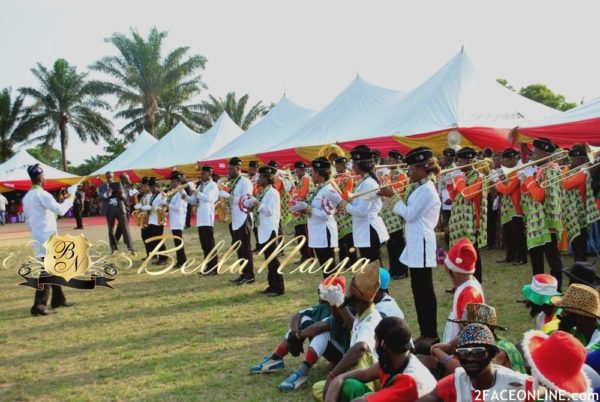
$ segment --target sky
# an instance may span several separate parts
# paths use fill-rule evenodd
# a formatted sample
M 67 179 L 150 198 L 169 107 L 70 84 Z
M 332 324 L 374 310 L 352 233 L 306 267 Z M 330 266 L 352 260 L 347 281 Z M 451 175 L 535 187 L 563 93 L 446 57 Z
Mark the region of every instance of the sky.
M 82 70 L 101 57 L 115 54 L 115 49 L 103 40 L 114 32 L 126 32 L 133 27 L 145 35 L 152 26 L 169 33 L 165 43 L 168 50 L 176 46 L 189 46 L 192 53 L 204 55 L 209 60 L 202 76 L 209 88 L 198 99 L 204 98 L 209 94 L 223 96 L 229 91 L 250 94 L 251 101 L 277 102 L 284 93 L 300 105 L 317 110 L 323 107 L 359 74 L 369 82 L 394 89 L 410 90 L 420 84 L 458 52 L 463 45 L 477 69 L 492 77 L 504 77 L 515 87 L 541 82 L 573 101 L 591 100 L 600 96 L 600 55 L 598 51 L 600 3 L 593 1 L 399 1 L 309 0 L 297 1 L 275 0 L 203 1 L 105 0 L 101 2 L 73 0 L 0 0 L 0 87 L 37 86 L 30 70 L 39 62 L 49 67 L 57 58 L 64 58 Z M 95 154 L 102 153 L 103 144 L 82 143 L 74 136 L 69 139 L 68 159 L 76 165 Z M 115 121 L 115 132 L 123 125 L 124 121 Z

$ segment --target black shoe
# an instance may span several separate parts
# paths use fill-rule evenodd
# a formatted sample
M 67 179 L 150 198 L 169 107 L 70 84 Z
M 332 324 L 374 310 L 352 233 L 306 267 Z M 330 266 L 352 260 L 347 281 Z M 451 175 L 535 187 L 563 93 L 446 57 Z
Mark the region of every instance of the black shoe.
M 251 284 L 255 282 L 255 278 L 253 277 L 245 277 L 238 283 L 237 283 L 238 285 Z
M 276 297 L 280 296 L 284 294 L 284 291 L 273 291 L 269 293 L 266 295 L 269 297 Z
M 66 301 L 62 303 L 57 305 L 53 304 L 51 305 L 53 309 L 55 309 L 61 307 L 70 307 L 74 305 L 76 303 L 72 302 Z
M 517 260 L 513 262 L 512 265 L 516 266 L 523 265 L 527 264 L 527 261 L 521 260 Z
M 501 260 L 497 260 L 496 263 L 501 264 L 509 263 L 513 263 L 516 261 L 512 260 L 510 260 L 505 258 Z
M 46 309 L 47 308 L 42 309 L 36 308 L 32 308 L 31 310 L 31 314 L 35 316 L 45 316 L 50 315 L 55 313 L 56 312 Z
M 157 261 L 152 264 L 154 265 L 166 265 L 168 264 L 167 260 L 159 260 L 161 259 L 157 260 Z
M 269 294 L 273 292 L 273 289 L 270 287 L 268 287 L 261 292 L 264 294 Z
M 454 294 L 456 290 L 453 286 L 452 288 L 449 288 L 445 289 L 445 292 L 450 294 Z
M 239 276 L 239 277 L 233 280 L 230 281 L 235 284 L 239 284 L 240 282 L 244 280 L 244 276 L 242 275 Z

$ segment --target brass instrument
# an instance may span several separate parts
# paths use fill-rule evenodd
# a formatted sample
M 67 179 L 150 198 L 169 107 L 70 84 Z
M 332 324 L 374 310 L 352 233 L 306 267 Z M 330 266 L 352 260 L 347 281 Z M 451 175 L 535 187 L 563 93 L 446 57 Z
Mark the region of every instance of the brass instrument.
M 517 166 L 513 168 L 508 168 L 502 167 L 502 170 L 505 176 L 507 176 L 513 173 L 521 170 L 528 167 L 536 165 L 541 161 L 548 160 L 560 155 L 559 159 L 565 158 L 568 151 L 564 150 L 561 150 L 545 157 L 539 159 L 535 161 L 533 161 Z M 539 167 L 545 167 L 554 161 L 549 162 L 544 164 Z
M 228 222 L 230 218 L 230 211 L 229 207 L 228 202 L 225 198 L 219 198 L 215 204 L 215 213 L 221 222 Z M 218 187 L 220 191 L 224 191 L 225 187 L 228 187 L 229 183 L 228 177 L 221 177 L 217 182 Z
M 355 193 L 349 193 L 348 196 L 348 202 L 350 202 L 356 198 L 373 192 L 380 191 L 381 189 L 393 186 L 397 184 L 395 181 L 394 183 L 390 183 L 383 185 L 379 186 L 379 187 L 364 191 Z
M 594 150 L 589 144 L 585 144 L 586 151 L 586 155 L 588 159 L 588 162 L 578 166 L 570 169 L 563 174 L 558 176 L 552 180 L 545 180 L 539 185 L 543 188 L 546 188 L 557 183 L 561 182 L 562 180 L 570 178 L 574 176 L 585 169 L 590 169 L 600 165 L 600 162 L 595 162 L 596 155 L 600 153 L 600 149 L 598 148 Z
M 328 144 L 321 147 L 318 152 L 318 157 L 324 157 L 330 161 L 333 164 L 335 160 L 339 157 L 344 157 L 346 156 L 344 151 L 341 147 L 336 144 Z
M 485 168 L 489 169 L 489 165 L 487 161 L 483 160 L 479 160 L 469 164 L 461 166 L 456 166 L 452 168 L 445 169 L 440 171 L 440 175 L 444 175 L 444 174 L 456 171 L 468 167 L 472 167 L 477 170 L 483 169 L 487 169 Z M 479 167 L 477 167 L 477 165 L 481 165 L 483 164 L 487 165 L 485 166 Z
M 388 167 L 395 167 L 398 169 L 406 169 L 408 165 L 405 163 L 398 163 L 396 164 L 385 164 L 375 165 L 374 168 L 376 169 Z
M 143 229 L 145 229 L 148 225 L 149 220 L 149 216 L 148 211 L 136 210 L 132 211 L 132 215 L 135 221 L 136 225 Z

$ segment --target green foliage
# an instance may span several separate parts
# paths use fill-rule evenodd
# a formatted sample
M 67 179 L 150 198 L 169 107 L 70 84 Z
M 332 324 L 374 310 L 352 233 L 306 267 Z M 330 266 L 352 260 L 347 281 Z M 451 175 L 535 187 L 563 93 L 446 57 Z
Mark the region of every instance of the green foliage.
M 211 127 L 224 111 L 229 115 L 236 124 L 244 130 L 248 130 L 251 126 L 258 118 L 267 114 L 271 107 L 263 105 L 261 101 L 257 102 L 246 111 L 250 94 L 246 94 L 237 100 L 235 92 L 228 92 L 225 98 L 217 98 L 212 95 L 209 96 L 209 100 L 202 102 L 203 113 L 199 124 Z
M 183 105 L 207 86 L 203 84 L 201 77 L 197 72 L 204 69 L 207 59 L 200 55 L 192 55 L 188 57 L 189 47 L 177 47 L 163 56 L 164 41 L 168 32 L 159 32 L 155 26 L 149 32 L 147 38 L 143 38 L 138 31 L 132 29 L 129 37 L 121 33 L 115 33 L 105 41 L 117 47 L 119 55 L 105 57 L 93 64 L 92 69 L 106 74 L 113 78 L 112 82 L 95 82 L 101 92 L 116 95 L 118 99 L 117 108 L 121 109 L 114 117 L 130 120 L 120 131 L 132 140 L 143 128 L 154 136 L 157 125 L 163 120 L 167 126 L 172 127 L 176 119 L 184 120 L 194 109 Z M 192 127 L 194 120 L 188 121 Z
M 39 161 L 44 163 L 55 168 L 67 171 L 67 170 L 63 168 L 62 158 L 62 154 L 58 149 L 54 148 L 50 145 L 43 143 L 31 148 L 27 149 L 27 152 Z M 71 163 L 67 161 L 68 165 Z
M 578 105 L 574 102 L 567 102 L 565 96 L 560 94 L 554 93 L 550 88 L 543 84 L 533 84 L 520 88 L 518 92 L 520 95 L 537 102 L 558 110 L 565 111 L 573 108 Z M 514 92 L 517 92 L 513 86 L 509 84 L 507 80 L 503 78 L 498 78 L 496 81 L 510 90 Z
M 31 71 L 40 83 L 38 88 L 27 87 L 19 89 L 20 93 L 31 99 L 32 105 L 25 109 L 26 114 L 21 124 L 23 133 L 30 134 L 42 131 L 44 132 L 32 141 L 42 141 L 47 145 L 52 145 L 59 138 L 62 155 L 62 169 L 66 171 L 68 166 L 66 153 L 69 139 L 68 129 L 72 127 L 82 142 L 90 140 L 96 145 L 101 138 L 108 139 L 112 137 L 112 122 L 100 114 L 99 110 L 110 110 L 109 104 L 100 99 L 97 85 L 86 80 L 87 74 L 77 72 L 76 67 L 71 65 L 65 59 L 57 59 L 50 71 L 39 62 Z
M 11 88 L 4 88 L 0 93 L 0 163 L 5 161 L 14 155 L 13 149 L 16 144 L 24 141 L 28 138 L 29 134 L 23 131 L 23 126 L 20 124 L 23 117 L 24 110 L 23 103 L 23 96 L 19 95 L 13 101 L 11 97 Z
M 95 155 L 90 158 L 86 159 L 83 163 L 77 166 L 73 167 L 69 170 L 69 172 L 77 175 L 84 176 L 88 175 L 104 166 L 111 161 L 113 157 L 106 155 Z

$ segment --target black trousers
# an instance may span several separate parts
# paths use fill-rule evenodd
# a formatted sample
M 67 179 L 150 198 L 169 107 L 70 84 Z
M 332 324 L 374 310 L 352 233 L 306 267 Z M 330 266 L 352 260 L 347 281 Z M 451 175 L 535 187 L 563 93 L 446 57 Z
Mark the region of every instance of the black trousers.
M 127 246 L 129 250 L 133 250 L 133 247 L 129 230 L 128 223 L 128 219 L 126 213 L 119 209 L 113 207 L 109 207 L 106 217 L 107 218 L 109 239 L 110 243 L 111 249 L 117 250 L 117 240 L 116 236 L 114 232 L 115 219 L 118 222 L 117 231 L 120 227 L 124 241 Z
M 182 247 L 182 248 L 176 251 L 177 263 L 179 265 L 183 265 L 187 260 L 187 259 L 184 247 Z M 177 236 L 183 239 L 183 230 L 176 230 L 172 229 L 171 231 L 174 236 Z M 183 244 L 183 241 L 178 239 L 174 239 L 175 247 L 179 246 L 179 244 Z
M 258 230 L 257 226 L 254 226 L 253 230 L 255 241 L 255 248 L 256 250 L 260 250 L 260 244 L 258 238 Z
M 283 275 L 277 272 L 280 265 L 279 259 L 275 256 L 268 264 L 268 289 L 273 292 L 284 293 L 285 288 L 284 283 L 284 279 Z M 275 241 L 265 250 L 265 259 L 267 259 L 274 253 L 277 246 Z M 270 241 L 274 239 L 277 235 L 275 231 L 272 231 L 271 235 L 267 242 L 260 246 L 261 249 Z
M 305 238 L 305 242 L 303 246 L 300 250 L 302 260 L 304 260 L 308 259 L 311 255 L 308 245 L 308 233 L 307 224 L 304 224 L 300 225 L 296 225 L 294 228 L 295 235 L 296 237 L 300 236 L 304 236 Z
M 340 261 L 347 257 L 349 258 L 347 266 L 354 264 L 358 259 L 357 252 L 355 248 L 354 249 L 353 237 L 352 233 L 350 233 L 339 239 L 338 242 L 339 255 Z
M 82 220 L 83 206 L 81 205 L 77 206 L 73 206 L 73 211 L 76 221 L 76 227 L 79 228 L 83 228 Z
M 433 285 L 432 268 L 410 268 L 411 287 L 417 315 L 417 318 L 421 335 L 425 337 L 437 338 L 437 301 Z
M 215 247 L 214 234 L 214 230 L 213 226 L 198 226 L 198 231 L 200 243 L 202 248 L 205 259 L 213 248 Z M 216 254 L 211 260 L 206 262 L 206 268 L 205 273 L 211 272 L 214 268 L 215 270 L 218 263 L 218 257 Z
M 557 245 L 557 237 L 556 233 L 551 233 L 551 242 L 546 243 L 543 245 L 530 249 L 529 251 L 531 262 L 533 275 L 544 273 L 544 255 L 550 267 L 550 274 L 556 278 L 558 282 L 558 290 L 561 291 L 562 279 L 562 271 L 563 267 Z
M 141 232 L 141 236 L 144 246 L 146 253 L 146 259 L 149 255 L 151 250 L 150 245 L 144 241 L 151 236 L 148 235 L 148 229 L 147 227 L 145 228 L 140 228 Z
M 378 234 L 376 230 L 371 226 L 369 226 L 370 230 L 370 246 L 368 247 L 359 248 L 361 258 L 365 258 L 372 262 L 378 259 L 381 264 L 381 254 L 380 252 L 381 246 Z
M 452 210 L 446 210 L 442 209 L 440 215 L 443 229 L 444 233 L 444 240 L 448 247 L 450 247 L 449 232 L 449 222 L 451 215 Z
M 186 213 L 185 222 L 185 228 L 189 228 L 190 226 L 193 207 L 191 204 L 188 204 Z
M 503 238 L 506 249 L 506 262 L 517 261 L 522 261 L 527 262 L 527 247 L 526 243 L 525 230 L 522 217 L 513 217 L 511 220 L 503 225 Z
M 579 236 L 576 237 L 571 243 L 572 248 L 573 252 L 573 257 L 575 262 L 580 261 L 587 261 L 587 248 L 588 234 L 587 229 L 582 229 Z
M 482 272 L 482 261 L 480 252 L 478 248 L 477 242 L 477 238 L 473 245 L 476 251 L 477 257 L 474 276 L 480 283 L 483 283 Z
M 496 244 L 497 222 L 497 218 L 498 210 L 493 210 L 492 204 L 488 198 L 488 206 L 487 229 L 487 243 L 489 249 L 495 248 Z
M 314 254 L 315 254 L 320 266 L 323 266 L 328 260 L 332 260 L 331 264 L 323 271 L 323 277 L 326 278 L 333 274 L 336 264 L 335 257 L 335 253 L 333 248 L 313 248 Z
M 251 237 L 252 219 L 248 215 L 246 221 L 237 230 L 233 230 L 231 222 L 229 226 L 232 237 L 232 241 L 235 242 L 239 240 L 241 244 L 237 251 L 238 259 L 246 259 L 248 262 L 242 271 L 242 275 L 247 278 L 254 278 L 254 274 L 253 257 L 251 245 Z
M 404 249 L 406 245 L 404 237 L 403 230 L 399 230 L 390 234 L 390 238 L 388 241 L 386 246 L 388 251 L 389 261 L 389 270 L 392 277 L 408 275 L 408 267 L 400 262 L 399 258 Z
M 156 236 L 160 236 L 164 234 L 164 226 L 158 225 L 149 224 L 146 230 L 147 238 L 150 238 Z M 158 244 L 161 240 L 154 240 L 148 244 L 147 253 L 151 252 Z M 158 257 L 159 262 L 166 261 L 167 257 L 163 255 Z M 158 251 L 166 251 L 166 247 L 164 243 L 163 244 Z
M 55 285 L 43 285 L 42 289 L 36 289 L 34 299 L 34 303 L 31 309 L 32 313 L 38 312 L 44 310 L 47 305 L 50 294 L 50 289 L 52 289 L 52 294 L 51 307 L 57 307 L 65 303 L 66 299 L 61 286 Z

